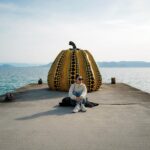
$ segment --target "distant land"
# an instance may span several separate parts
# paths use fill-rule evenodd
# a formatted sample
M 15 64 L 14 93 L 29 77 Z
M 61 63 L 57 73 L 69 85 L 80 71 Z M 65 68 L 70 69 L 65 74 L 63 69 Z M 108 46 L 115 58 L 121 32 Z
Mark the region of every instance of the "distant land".
M 150 67 L 150 62 L 138 61 L 121 61 L 117 62 L 111 61 L 113 62 L 97 62 L 97 64 L 101 67 Z
M 0 63 L 0 67 L 4 67 L 2 68 L 9 67 L 32 67 L 41 66 L 45 66 L 42 64 L 35 64 L 21 63 Z
M 0 67 L 3 68 L 8 68 L 15 67 L 10 64 L 0 64 Z
M 124 68 L 129 67 L 150 67 L 150 62 L 140 61 L 120 61 L 116 62 L 114 61 L 108 62 L 104 61 L 102 62 L 96 62 L 99 67 L 105 67 L 109 68 L 118 67 Z M 0 68 L 4 68 L 17 67 L 50 67 L 52 63 L 46 64 L 45 65 L 41 64 L 34 64 L 18 63 L 0 63 Z

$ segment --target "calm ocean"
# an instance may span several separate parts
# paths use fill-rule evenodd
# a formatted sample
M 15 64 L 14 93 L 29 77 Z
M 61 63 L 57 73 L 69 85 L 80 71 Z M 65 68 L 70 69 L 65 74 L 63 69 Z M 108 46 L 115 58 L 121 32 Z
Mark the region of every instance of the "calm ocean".
M 22 68 L 0 68 L 0 95 L 10 91 L 14 91 L 15 89 L 30 83 L 37 83 L 38 79 L 41 78 L 42 78 L 44 82 L 47 82 L 47 76 L 49 69 L 49 67 L 26 67 Z M 150 68 L 100 68 L 100 71 L 102 75 L 103 83 L 110 83 L 111 79 L 111 77 L 116 77 L 116 81 L 126 83 L 132 86 L 142 90 L 150 93 Z

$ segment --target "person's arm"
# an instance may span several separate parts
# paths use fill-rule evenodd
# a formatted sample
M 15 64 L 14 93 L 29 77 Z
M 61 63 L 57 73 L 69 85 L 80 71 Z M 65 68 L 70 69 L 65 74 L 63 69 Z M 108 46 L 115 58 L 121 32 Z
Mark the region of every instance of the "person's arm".
M 79 96 L 83 99 L 85 99 L 87 96 L 87 89 L 85 83 L 83 86 L 83 90 L 81 96 Z
M 76 85 L 72 84 L 70 87 L 69 92 L 69 97 L 72 99 L 76 100 L 76 96 L 74 95 L 73 94 L 74 86 Z

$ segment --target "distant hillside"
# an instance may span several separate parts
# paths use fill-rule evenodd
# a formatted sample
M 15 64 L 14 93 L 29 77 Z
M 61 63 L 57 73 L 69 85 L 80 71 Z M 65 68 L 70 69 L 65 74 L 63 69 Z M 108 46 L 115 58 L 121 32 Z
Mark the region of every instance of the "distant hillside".
M 111 61 L 113 62 L 97 62 L 98 66 L 101 67 L 111 67 L 109 68 L 114 67 L 124 67 L 122 68 L 127 67 L 150 67 L 150 62 L 138 61 L 125 61 L 115 62 Z M 51 67 L 52 63 L 46 64 L 45 65 L 33 64 L 18 63 L 2 64 L 1 62 L 0 67 L 0 68 L 4 68 L 19 67 Z
M 0 64 L 0 68 L 9 68 L 14 67 L 12 65 L 8 64 Z
M 138 61 L 121 61 L 119 62 L 97 62 L 97 64 L 101 67 L 150 67 L 150 62 Z
M 53 64 L 51 63 L 48 64 L 39 66 L 42 67 L 49 67 Z
M 98 66 L 103 67 L 150 67 L 150 62 L 138 61 L 123 61 L 115 62 L 111 61 L 113 62 L 97 62 Z M 46 65 L 43 65 L 43 67 L 49 67 L 53 64 L 51 63 L 50 63 Z
M 35 67 L 44 66 L 46 65 L 39 64 L 35 64 L 21 63 L 0 63 L 0 67 L 6 68 L 7 67 Z

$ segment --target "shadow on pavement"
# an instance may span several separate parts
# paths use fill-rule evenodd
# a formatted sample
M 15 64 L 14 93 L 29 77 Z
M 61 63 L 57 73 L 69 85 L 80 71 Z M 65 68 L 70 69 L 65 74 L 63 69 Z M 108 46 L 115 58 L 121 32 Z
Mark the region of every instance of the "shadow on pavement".
M 58 115 L 59 116 L 68 114 L 72 114 L 72 111 L 73 107 L 63 107 L 55 106 L 54 109 L 42 112 L 36 113 L 31 115 L 18 118 L 14 119 L 17 120 L 26 120 L 35 119 L 41 117 L 52 115 Z
M 35 89 L 29 90 L 25 92 L 16 93 L 15 96 L 16 100 L 14 101 L 24 101 L 22 102 L 29 101 L 34 101 L 47 99 L 51 99 L 63 97 L 65 97 L 69 94 L 67 92 L 53 91 L 52 91 L 47 88 L 43 88 L 45 89 Z

